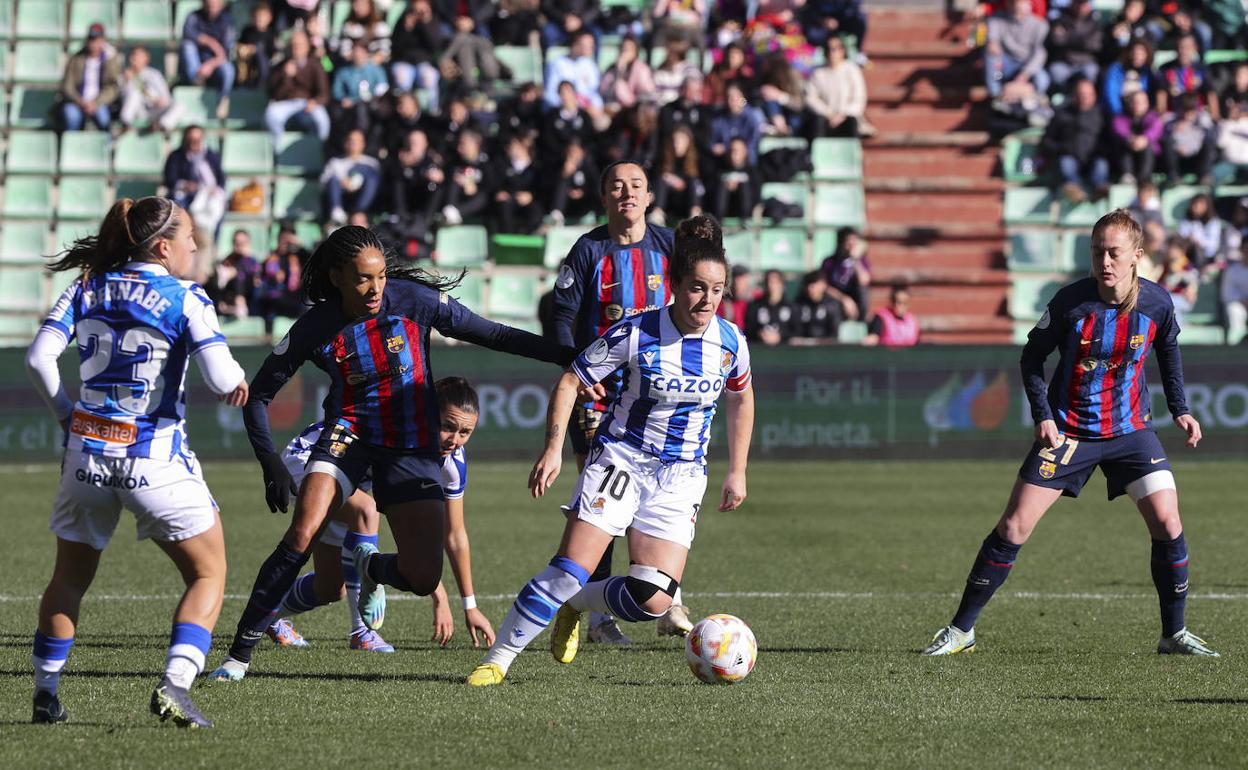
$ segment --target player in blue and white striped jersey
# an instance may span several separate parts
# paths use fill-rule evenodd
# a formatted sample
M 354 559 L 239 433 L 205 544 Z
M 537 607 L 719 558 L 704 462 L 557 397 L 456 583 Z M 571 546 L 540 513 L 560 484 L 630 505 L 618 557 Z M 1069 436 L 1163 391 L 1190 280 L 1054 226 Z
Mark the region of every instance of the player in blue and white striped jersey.
M 138 537 L 153 539 L 171 557 L 187 585 L 176 612 L 165 674 L 151 696 L 151 712 L 184 726 L 211 727 L 192 702 L 187 691 L 203 665 L 223 599 L 226 568 L 221 521 L 185 432 L 184 382 L 189 360 L 194 357 L 210 389 L 232 406 L 242 406 L 249 394 L 244 372 L 229 353 L 211 302 L 197 284 L 176 278 L 190 270 L 196 249 L 189 214 L 167 199 L 151 197 L 136 201 L 121 199 L 110 209 L 97 235 L 78 240 L 51 268 L 57 271 L 79 271 L 79 278 L 63 293 L 33 341 L 26 359 L 37 388 L 67 432 L 61 480 L 50 524 L 57 537 L 56 564 L 41 603 L 33 653 L 35 671 L 34 722 L 55 723 L 68 717 L 57 696 L 59 677 L 75 637 L 80 604 L 125 506 L 136 516 Z M 76 403 L 65 393 L 56 360 L 76 340 L 82 383 Z
M 719 511 L 739 508 L 746 495 L 745 473 L 754 409 L 748 348 L 740 329 L 715 315 L 727 285 L 727 267 L 722 245 L 712 239 L 693 239 L 677 248 L 670 267 L 674 304 L 638 315 L 615 325 L 583 351 L 556 385 L 548 410 L 546 447 L 529 477 L 532 494 L 539 498 L 551 487 L 560 470 L 563 431 L 579 390 L 593 387 L 620 370 L 623 382 L 598 430 L 574 494 L 575 514 L 568 522 L 555 558 L 519 594 L 486 657 L 467 678 L 474 687 L 500 684 L 517 655 L 553 621 L 551 652 L 560 663 L 570 663 L 576 655 L 581 614 L 592 609 L 634 622 L 656 620 L 670 607 L 682 576 L 707 482 L 706 449 L 717 401 L 727 391 L 729 468 L 721 490 Z M 589 582 L 589 576 L 612 537 L 628 533 L 631 566 L 628 575 Z

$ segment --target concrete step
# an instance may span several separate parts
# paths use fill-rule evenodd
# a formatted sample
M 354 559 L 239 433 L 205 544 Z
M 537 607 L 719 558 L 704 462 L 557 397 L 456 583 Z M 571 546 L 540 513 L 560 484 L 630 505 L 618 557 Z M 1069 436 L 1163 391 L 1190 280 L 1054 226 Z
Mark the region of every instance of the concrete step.
M 880 266 L 872 254 L 873 282 L 884 284 L 903 284 L 946 287 L 991 286 L 1009 288 L 1011 280 L 1008 268 L 988 268 L 984 269 L 960 266 L 948 267 L 937 267 L 917 264 L 902 267 Z
M 862 143 L 868 152 L 877 147 L 947 147 L 980 148 L 990 147 L 991 138 L 989 132 L 972 130 L 964 131 L 889 130 L 883 130 Z
M 999 243 L 1004 243 L 1005 233 L 1003 225 L 999 222 L 943 222 L 938 224 L 922 223 L 868 222 L 866 233 L 869 241 L 892 241 L 914 247 L 926 247 L 941 243 L 959 243 L 995 240 Z
M 864 189 L 869 193 L 917 193 L 936 194 L 960 192 L 1002 195 L 1005 187 L 1004 180 L 990 177 L 960 176 L 953 174 L 934 175 L 929 173 L 930 169 L 926 166 L 917 166 L 914 171 L 928 175 L 921 177 L 876 177 L 869 175 L 864 176 Z
M 1012 330 L 956 331 L 934 331 L 922 330 L 920 339 L 923 344 L 946 345 L 960 345 L 964 346 L 975 345 L 1011 345 L 1013 340 L 1012 335 Z
M 869 121 L 881 132 L 899 132 L 921 128 L 925 131 L 960 131 L 979 130 L 987 128 L 989 116 L 987 110 L 973 109 L 969 104 L 958 107 L 944 107 L 925 104 L 904 104 L 899 107 L 876 104 L 868 104 L 866 114 Z
M 910 85 L 881 84 L 869 89 L 868 103 L 894 105 L 923 103 L 950 106 L 958 106 L 970 103 L 985 103 L 989 101 L 987 88 L 981 85 L 968 87 L 964 85 L 954 86 L 940 86 L 925 82 Z
M 946 177 L 953 176 L 982 179 L 991 178 L 998 166 L 998 151 L 994 148 L 928 147 L 890 146 L 869 146 L 864 153 L 864 179 L 868 184 L 875 180 L 888 179 L 892 177 L 909 178 L 932 176 Z
M 930 83 L 941 86 L 966 87 L 983 82 L 982 70 L 974 60 L 954 59 L 947 57 L 913 58 L 904 60 L 882 59 L 873 62 L 863 73 L 869 95 L 875 87 L 893 85 L 908 85 L 920 83 Z
M 877 39 L 877 32 L 873 27 L 865 50 L 871 63 L 879 63 L 883 60 L 893 59 L 900 60 L 912 60 L 918 58 L 956 59 L 976 55 L 974 51 L 965 45 L 965 34 L 961 40 L 933 38 L 933 32 L 919 28 L 908 29 L 902 34 L 897 34 L 884 39 Z
M 910 243 L 906 239 L 878 238 L 869 239 L 869 255 L 874 270 L 919 268 L 946 269 L 975 269 L 988 270 L 1002 268 L 1005 264 L 1004 249 L 1002 237 L 955 240 L 938 240 L 928 243 Z
M 953 286 L 912 284 L 912 309 L 922 318 L 926 316 L 938 316 L 954 310 L 961 315 L 984 319 L 981 323 L 1004 314 L 1006 303 L 1006 289 L 1000 286 L 988 285 L 963 285 Z M 883 283 L 873 283 L 870 293 L 870 303 L 873 308 L 887 305 L 892 285 Z
M 876 192 L 867 196 L 867 222 L 882 224 L 902 224 L 910 226 L 927 226 L 939 228 L 953 223 L 999 227 L 1002 220 L 1002 198 L 1000 193 L 952 192 L 939 194 L 927 193 L 909 193 Z

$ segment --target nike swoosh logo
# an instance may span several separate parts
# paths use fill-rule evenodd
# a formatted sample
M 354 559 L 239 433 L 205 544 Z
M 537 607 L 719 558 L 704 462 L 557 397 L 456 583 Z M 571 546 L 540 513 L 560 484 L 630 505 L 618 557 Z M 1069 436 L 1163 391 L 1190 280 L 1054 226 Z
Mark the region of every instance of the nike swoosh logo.
M 620 285 L 622 283 L 620 282 L 616 282 L 609 284 L 605 284 L 601 287 L 604 289 L 608 289 L 613 288 Z
M 440 484 L 435 482 L 422 482 L 420 489 L 425 490 L 434 488 L 440 486 Z
M 342 363 L 357 355 L 358 354 L 354 352 L 350 352 L 345 355 L 341 357 L 335 356 L 335 363 Z
M 1151 460 L 1151 464 L 1157 464 L 1164 461 L 1166 459 L 1164 458 L 1152 458 Z

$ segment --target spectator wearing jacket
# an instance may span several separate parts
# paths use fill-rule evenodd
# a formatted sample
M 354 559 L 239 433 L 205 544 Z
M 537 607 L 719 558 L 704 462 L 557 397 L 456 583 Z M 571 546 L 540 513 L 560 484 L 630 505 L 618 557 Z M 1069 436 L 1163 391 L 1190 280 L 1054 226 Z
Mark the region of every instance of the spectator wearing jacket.
M 744 141 L 748 154 L 748 162 L 752 165 L 757 163 L 757 152 L 762 133 L 764 118 L 759 110 L 749 105 L 742 87 L 740 83 L 730 83 L 727 92 L 727 106 L 712 120 L 711 131 L 711 151 L 714 156 L 722 158 L 727 153 L 729 142 L 738 138 Z
M 228 110 L 228 101 L 237 74 L 231 58 L 237 41 L 237 33 L 231 14 L 227 12 L 224 0 L 204 0 L 202 7 L 188 15 L 184 23 L 180 48 L 180 65 L 184 79 L 199 85 L 211 84 L 219 89 L 221 98 L 218 107 L 218 118 L 223 118 Z
M 183 112 L 183 107 L 173 101 L 170 90 L 162 73 L 150 65 L 150 56 L 146 48 L 139 46 L 130 51 L 126 68 L 121 75 L 121 103 L 120 120 L 124 126 L 131 127 L 146 123 L 154 125 L 167 135 L 176 127 Z
M 600 202 L 599 171 L 592 155 L 587 150 L 580 136 L 572 136 L 567 142 L 558 173 L 558 178 L 550 203 L 550 218 L 555 225 L 562 225 L 566 221 L 575 222 L 598 211 Z
M 328 77 L 319 59 L 312 56 L 311 44 L 307 33 L 297 29 L 291 36 L 288 56 L 271 71 L 268 82 L 269 103 L 265 110 L 265 122 L 276 146 L 282 134 L 288 127 L 303 132 L 315 132 L 322 142 L 328 141 L 330 131 L 330 121 L 326 107 L 330 97 L 330 89 Z
M 1212 183 L 1211 169 L 1216 158 L 1216 138 L 1215 127 L 1209 115 L 1200 109 L 1195 94 L 1190 92 L 1181 95 L 1177 101 L 1175 115 L 1167 124 L 1163 134 L 1162 145 L 1165 172 L 1168 184 L 1176 184 L 1182 174 L 1189 173 L 1197 175 L 1199 184 L 1207 186 Z
M 215 236 L 224 216 L 227 202 L 225 190 L 226 176 L 222 168 L 220 155 L 206 144 L 204 128 L 193 124 L 184 131 L 180 146 L 167 157 L 163 174 L 163 181 L 169 197 L 190 213 L 196 226 L 201 232 Z
M 1045 40 L 1048 32 L 1048 23 L 1033 14 L 1029 0 L 1009 0 L 1006 12 L 991 16 L 987 22 L 987 43 L 985 49 L 985 72 L 987 88 L 992 99 L 1003 98 L 1007 101 L 1019 101 L 1029 85 L 1040 96 L 1048 91 L 1050 80 L 1045 68 L 1046 58 Z
M 698 153 L 691 129 L 685 125 L 677 125 L 670 134 L 665 134 L 659 160 L 658 177 L 654 185 L 654 207 L 650 215 L 651 221 L 663 226 L 669 218 L 674 222 L 701 214 L 705 192 L 701 177 L 701 169 Z
M 838 329 L 843 319 L 842 305 L 827 294 L 827 282 L 820 271 L 816 270 L 808 273 L 803 277 L 795 304 L 796 315 L 793 327 L 793 336 L 809 342 L 828 342 L 836 340 Z
M 846 57 L 846 46 L 841 38 L 833 36 L 826 43 L 826 64 L 815 70 L 805 87 L 805 104 L 807 112 L 807 132 L 811 139 L 830 136 L 857 138 L 862 127 L 867 100 L 865 80 L 860 67 Z
M 541 225 L 544 215 L 544 197 L 541 191 L 543 183 L 539 167 L 535 161 L 534 152 L 536 141 L 536 133 L 512 135 L 505 144 L 504 155 L 494 173 L 497 184 L 494 189 L 493 225 L 497 232 L 531 234 Z
M 718 175 L 716 195 L 715 215 L 721 221 L 728 217 L 747 219 L 752 218 L 754 206 L 759 202 L 761 184 L 756 165 L 750 162 L 746 140 L 740 137 L 733 137 L 729 143 L 729 151 L 721 160 L 721 169 Z
M 1161 151 L 1161 139 L 1164 129 L 1163 119 L 1151 109 L 1149 95 L 1140 89 L 1129 96 L 1129 111 L 1113 118 L 1111 125 L 1119 152 L 1120 168 L 1122 172 L 1121 184 L 1133 184 L 1138 180 L 1146 180 L 1151 178 Z
M 372 59 L 365 45 L 355 45 L 350 50 L 350 63 L 335 68 L 331 89 L 330 115 L 334 130 L 341 132 L 357 129 L 368 135 L 375 120 L 380 117 L 379 106 L 389 89 L 389 85 L 385 70 Z
M 796 309 L 793 304 L 785 295 L 785 282 L 781 271 L 771 269 L 764 274 L 764 289 L 762 295 L 747 306 L 744 332 L 751 342 L 759 342 L 770 347 L 786 344 L 793 335 L 796 318 Z
M 1097 102 L 1096 89 L 1090 81 L 1080 79 L 1075 84 L 1073 98 L 1059 109 L 1046 129 L 1039 148 L 1042 155 L 1055 163 L 1061 175 L 1063 195 L 1074 204 L 1087 199 L 1084 183 L 1091 184 L 1099 198 L 1107 191 L 1109 180 L 1109 164 L 1102 150 L 1104 119 Z
M 325 207 L 330 213 L 330 222 L 341 225 L 346 223 L 348 211 L 370 212 L 381 186 L 381 168 L 377 159 L 365 154 L 366 140 L 364 132 L 359 129 L 351 129 L 347 134 L 342 155 L 332 158 L 327 162 L 320 178 L 325 198 Z
M 599 0 L 542 0 L 540 7 L 546 22 L 541 31 L 541 39 L 543 50 L 552 46 L 565 45 L 576 35 L 582 31 L 590 31 L 596 38 L 599 33 L 598 24 L 601 13 Z
M 237 75 L 236 86 L 263 86 L 267 81 L 272 61 L 279 47 L 279 38 L 274 22 L 274 16 L 271 6 L 264 0 L 260 0 L 251 9 L 251 21 L 240 33 L 236 50 Z
M 651 101 L 655 99 L 656 90 L 650 66 L 640 58 L 641 49 L 638 40 L 632 36 L 627 36 L 621 41 L 618 60 L 602 75 L 600 90 L 604 107 L 608 115 L 613 116 L 621 110 L 636 106 L 642 100 Z
M 100 129 L 107 130 L 112 123 L 112 109 L 119 96 L 120 90 L 121 60 L 115 49 L 107 42 L 103 25 L 96 23 L 90 25 L 84 46 L 69 58 L 61 81 L 59 110 L 64 130 L 72 131 L 81 130 L 88 118 Z
M 388 157 L 386 175 L 389 187 L 389 211 L 399 231 L 406 237 L 426 241 L 433 216 L 440 207 L 446 178 L 439 158 L 431 152 L 429 139 L 425 132 L 414 128 L 406 136 L 404 143 Z
M 1100 21 L 1095 14 L 1091 0 L 1076 0 L 1051 23 L 1046 44 L 1048 51 L 1049 72 L 1053 87 L 1062 89 L 1071 78 L 1077 75 L 1096 83 L 1099 71 L 1099 59 L 1102 53 L 1104 33 Z
M 396 22 L 391 33 L 391 79 L 395 89 L 401 92 L 407 92 L 417 88 L 422 92 L 426 108 L 432 112 L 438 111 L 440 74 L 436 60 L 446 41 L 440 25 L 435 21 L 430 0 L 411 0 L 403 14 Z
M 443 220 L 450 225 L 460 225 L 465 219 L 482 214 L 491 199 L 491 176 L 488 172 L 490 161 L 489 156 L 482 149 L 483 138 L 480 132 L 474 129 L 466 128 L 458 133 L 454 158 L 449 162 L 445 201 L 442 211 Z
M 871 268 L 867 253 L 866 243 L 855 228 L 847 226 L 838 229 L 836 251 L 823 261 L 820 268 L 828 285 L 828 294 L 841 303 L 844 316 L 849 319 L 862 319 L 867 317 L 871 280 Z
M 1125 112 L 1125 98 L 1138 89 L 1151 95 L 1158 89 L 1159 79 L 1151 65 L 1153 53 L 1153 49 L 1146 40 L 1140 39 L 1131 42 L 1116 61 L 1106 69 L 1102 85 L 1102 104 L 1112 117 Z M 1158 113 L 1162 112 L 1159 106 Z

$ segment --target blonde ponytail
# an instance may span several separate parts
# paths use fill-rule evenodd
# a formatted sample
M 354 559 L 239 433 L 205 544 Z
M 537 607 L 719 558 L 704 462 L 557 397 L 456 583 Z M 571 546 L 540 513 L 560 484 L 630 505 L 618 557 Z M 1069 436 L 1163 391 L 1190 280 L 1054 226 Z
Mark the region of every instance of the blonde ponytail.
M 1112 227 L 1120 229 L 1128 234 L 1133 252 L 1138 252 L 1143 246 L 1144 235 L 1142 226 L 1133 218 L 1127 209 L 1118 208 L 1101 217 L 1093 227 L 1094 242 L 1097 233 Z M 1118 311 L 1120 315 L 1127 315 L 1134 311 L 1137 305 L 1140 291 L 1140 283 L 1138 261 L 1132 267 L 1131 285 L 1119 306 Z M 1090 267 L 1089 273 L 1095 276 L 1095 267 Z

